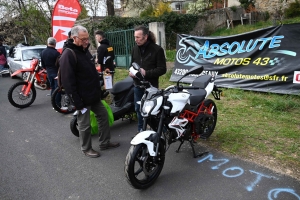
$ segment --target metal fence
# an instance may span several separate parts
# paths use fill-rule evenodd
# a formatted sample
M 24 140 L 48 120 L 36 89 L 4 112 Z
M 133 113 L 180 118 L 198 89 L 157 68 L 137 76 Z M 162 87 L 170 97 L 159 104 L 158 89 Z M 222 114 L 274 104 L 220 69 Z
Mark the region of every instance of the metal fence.
M 134 35 L 134 29 L 128 29 L 128 30 L 109 32 L 106 33 L 106 37 L 110 42 L 114 49 L 116 65 L 119 67 L 123 67 L 128 69 L 131 61 L 131 51 L 135 44 Z

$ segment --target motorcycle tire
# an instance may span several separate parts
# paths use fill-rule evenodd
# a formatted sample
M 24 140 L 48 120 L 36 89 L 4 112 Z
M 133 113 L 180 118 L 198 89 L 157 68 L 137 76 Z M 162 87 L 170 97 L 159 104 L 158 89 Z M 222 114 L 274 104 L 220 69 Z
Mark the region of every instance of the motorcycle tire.
M 217 107 L 214 101 L 210 99 L 206 99 L 204 102 L 204 106 L 203 113 L 208 113 L 212 112 L 212 115 L 204 121 L 203 128 L 203 132 L 200 136 L 200 138 L 204 139 L 208 139 L 210 137 L 214 130 L 217 122 Z
M 36 90 L 34 86 L 35 85 L 32 85 L 29 92 L 27 96 L 24 96 L 24 92 L 27 88 L 28 86 L 28 82 L 23 81 L 19 82 L 18 82 L 11 86 L 8 92 L 8 99 L 12 106 L 19 108 L 24 108 L 28 107 L 35 101 L 36 97 Z
M 60 113 L 67 114 L 74 112 L 75 112 L 76 109 L 75 106 L 72 105 L 69 98 L 66 94 L 64 90 L 65 89 L 57 88 L 53 91 L 53 93 L 51 97 L 51 103 L 53 107 L 54 110 Z M 59 99 L 58 101 L 56 100 L 57 98 Z M 60 94 L 60 98 L 59 96 Z
M 162 171 L 165 160 L 165 143 L 162 139 L 159 146 L 157 163 L 154 163 L 154 157 L 149 154 L 146 144 L 140 144 L 131 146 L 126 157 L 125 166 L 125 174 L 127 181 L 133 188 L 138 189 L 145 189 L 151 186 L 156 180 Z
M 70 122 L 70 127 L 71 131 L 73 134 L 74 135 L 77 137 L 79 137 L 79 133 L 78 129 L 77 125 L 78 127 L 77 120 L 77 116 L 74 116 Z

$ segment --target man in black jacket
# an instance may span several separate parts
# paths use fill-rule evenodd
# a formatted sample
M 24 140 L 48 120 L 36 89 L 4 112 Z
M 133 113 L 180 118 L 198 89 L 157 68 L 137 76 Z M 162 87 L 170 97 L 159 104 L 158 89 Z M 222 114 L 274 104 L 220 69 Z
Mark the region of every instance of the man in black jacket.
M 98 123 L 99 131 L 100 150 L 106 150 L 106 149 L 118 147 L 120 143 L 114 143 L 110 142 L 110 131 L 107 111 L 101 102 L 99 75 L 96 70 L 94 62 L 88 49 L 89 47 L 89 35 L 86 28 L 78 25 L 73 27 L 71 30 L 71 39 L 68 39 L 64 50 L 60 59 L 61 73 L 61 79 L 62 85 L 76 108 L 78 112 L 77 118 L 79 134 L 80 136 L 81 149 L 84 154 L 89 157 L 99 157 L 100 153 L 92 149 L 91 139 L 90 110 L 94 112 Z
M 56 39 L 53 37 L 49 37 L 47 40 L 47 48 L 42 51 L 41 54 L 41 66 L 47 70 L 47 77 L 49 81 L 51 89 L 51 97 L 52 95 L 52 94 L 57 87 L 57 80 L 54 78 L 57 77 L 58 69 L 56 65 L 55 64 L 57 57 L 61 54 L 55 49 L 56 45 Z
M 138 64 L 141 68 L 141 72 L 145 79 L 151 83 L 151 85 L 158 88 L 159 86 L 159 77 L 166 73 L 166 61 L 165 54 L 163 48 L 156 44 L 156 40 L 154 34 L 150 32 L 148 28 L 144 26 L 137 26 L 134 30 L 134 35 L 136 44 L 132 51 L 131 60 L 131 64 L 134 62 Z M 140 101 L 144 93 L 144 89 L 139 87 L 140 81 L 133 75 L 129 71 L 129 75 L 133 78 L 135 86 L 134 91 L 134 95 L 135 109 L 137 113 L 138 119 L 138 132 L 142 131 L 143 123 L 143 119 L 140 112 L 140 105 L 136 104 L 137 101 Z

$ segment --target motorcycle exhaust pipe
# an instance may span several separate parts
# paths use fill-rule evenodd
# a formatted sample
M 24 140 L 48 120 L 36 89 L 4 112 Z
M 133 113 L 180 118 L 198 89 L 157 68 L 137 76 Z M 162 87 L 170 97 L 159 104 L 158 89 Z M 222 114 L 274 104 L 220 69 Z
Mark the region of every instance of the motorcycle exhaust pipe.
M 45 90 L 47 88 L 47 84 L 40 84 L 34 83 L 35 87 L 41 89 L 41 90 Z

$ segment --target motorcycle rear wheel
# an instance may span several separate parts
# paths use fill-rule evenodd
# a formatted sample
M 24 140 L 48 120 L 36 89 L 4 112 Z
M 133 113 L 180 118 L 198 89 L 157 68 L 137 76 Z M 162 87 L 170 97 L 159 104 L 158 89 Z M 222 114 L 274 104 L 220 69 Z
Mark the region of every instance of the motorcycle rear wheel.
M 70 122 L 70 127 L 71 131 L 73 134 L 74 135 L 77 137 L 79 137 L 78 125 L 77 120 L 77 116 L 74 116 Z
M 26 90 L 28 86 L 28 82 L 22 81 L 23 82 L 18 82 L 11 86 L 8 92 L 8 99 L 12 106 L 19 108 L 24 108 L 28 107 L 35 101 L 36 95 L 36 90 L 34 86 L 35 85 L 32 85 L 29 92 L 27 96 L 24 95 L 24 91 Z
M 66 94 L 64 90 L 65 89 L 56 88 L 53 92 L 53 93 L 51 97 L 51 103 L 53 107 L 54 110 L 60 113 L 67 114 L 74 112 L 75 112 L 76 109 L 75 106 L 72 105 L 70 100 L 68 96 Z
M 217 122 L 217 107 L 214 101 L 210 99 L 206 99 L 204 102 L 204 109 L 202 110 L 204 113 L 208 113 L 211 111 L 208 109 L 212 109 L 213 107 L 212 114 L 209 118 L 204 121 L 203 128 L 203 134 L 200 135 L 200 138 L 204 139 L 208 139 L 210 137 L 214 130 Z
M 162 171 L 165 160 L 165 143 L 161 140 L 159 149 L 158 154 L 158 158 L 157 163 L 154 163 L 154 157 L 149 154 L 147 147 L 145 144 L 132 145 L 130 148 L 128 153 L 126 157 L 125 166 L 125 174 L 127 181 L 133 188 L 140 189 L 145 189 L 151 186 L 156 180 Z

